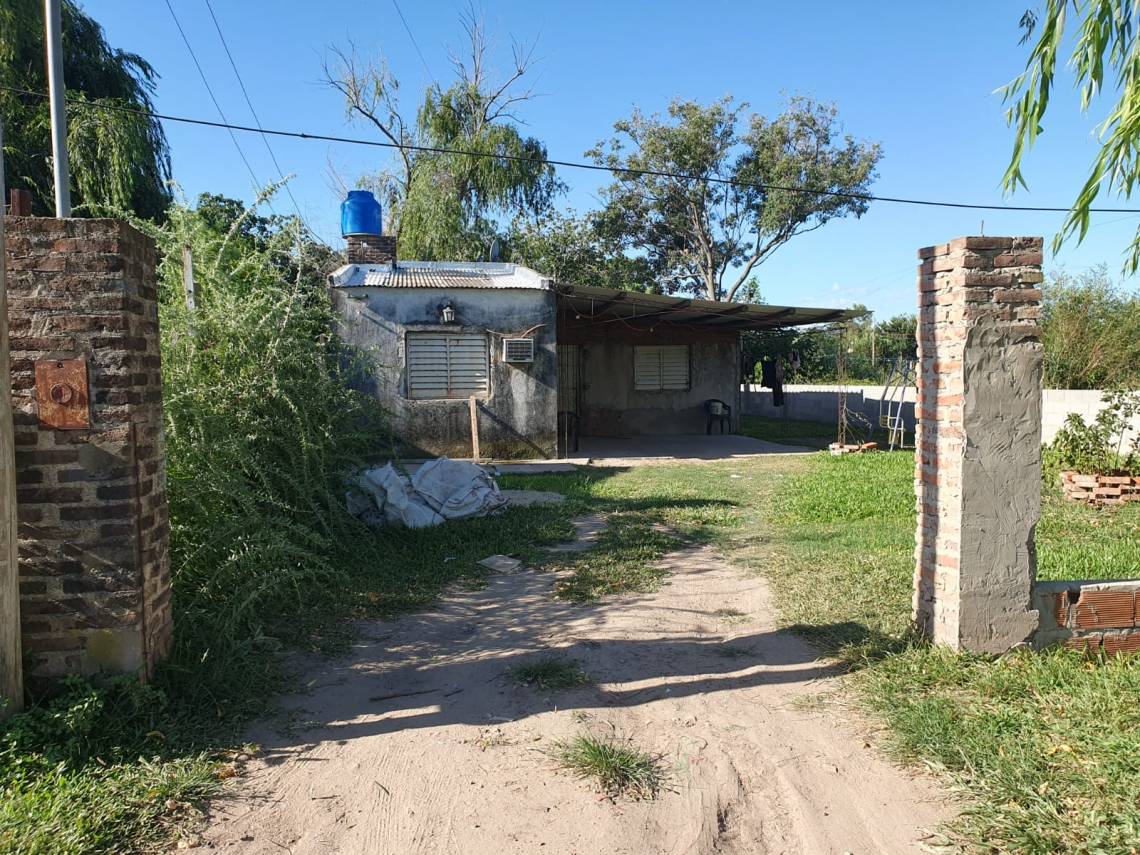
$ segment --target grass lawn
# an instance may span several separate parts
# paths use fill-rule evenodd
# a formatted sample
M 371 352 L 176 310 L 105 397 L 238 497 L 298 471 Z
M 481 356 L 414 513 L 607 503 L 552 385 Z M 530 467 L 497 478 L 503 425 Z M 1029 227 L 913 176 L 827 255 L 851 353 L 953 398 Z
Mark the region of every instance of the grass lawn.
M 664 575 L 652 565 L 682 537 L 700 538 L 739 523 L 734 493 L 723 475 L 689 478 L 674 470 L 669 478 L 606 471 L 536 478 L 502 478 L 503 487 L 554 488 L 569 497 L 563 505 L 517 508 L 497 517 L 449 524 L 424 530 L 357 531 L 360 554 L 384 559 L 357 561 L 333 585 L 308 584 L 301 608 L 265 618 L 267 628 L 248 643 L 227 647 L 224 656 L 213 655 L 209 640 L 176 635 L 176 643 L 205 651 L 199 658 L 176 655 L 147 688 L 126 680 L 96 689 L 82 682 L 0 725 L 0 854 L 75 855 L 79 853 L 150 851 L 194 828 L 201 802 L 219 791 L 224 780 L 240 773 L 243 727 L 254 717 L 272 710 L 273 698 L 292 685 L 279 653 L 289 649 L 336 654 L 353 638 L 353 619 L 387 617 L 428 606 L 450 583 L 479 584 L 489 572 L 476 563 L 491 554 L 512 554 L 531 565 L 560 563 L 575 571 L 560 593 L 571 602 L 655 587 Z M 607 513 L 609 526 L 594 551 L 554 558 L 540 547 L 572 537 L 571 518 L 590 511 Z M 192 624 L 184 619 L 176 599 L 175 626 Z
M 747 436 L 774 442 L 787 442 L 791 440 L 808 440 L 812 447 L 824 448 L 828 443 L 836 441 L 837 424 L 789 419 L 783 419 L 758 416 L 741 416 L 740 433 Z
M 96 691 L 83 686 L 0 727 L 0 853 L 130 852 L 155 846 L 195 822 L 194 808 L 240 768 L 234 761 L 244 723 L 266 710 L 288 682 L 279 665 L 282 648 L 337 652 L 352 636 L 352 618 L 384 617 L 426 606 L 452 583 L 479 584 L 487 572 L 475 562 L 496 552 L 571 571 L 557 594 L 577 603 L 666 583 L 653 563 L 682 540 L 712 543 L 735 563 L 766 573 L 774 586 L 783 620 L 858 666 L 851 687 L 889 726 L 890 746 L 899 756 L 943 768 L 974 796 L 958 830 L 981 851 L 1116 853 L 1140 839 L 1140 658 L 1093 662 L 1073 654 L 1017 655 L 996 662 L 933 650 L 908 639 L 913 528 L 911 457 L 906 453 L 848 457 L 780 457 L 696 466 L 668 466 L 501 478 L 503 488 L 555 490 L 568 496 L 565 505 L 515 509 L 501 516 L 418 531 L 359 532 L 379 542 L 385 561 L 360 562 L 336 588 L 307 590 L 303 609 L 268 624 L 272 629 L 226 659 L 164 669 L 145 690 L 127 684 Z M 1099 513 L 1049 498 L 1038 532 L 1042 577 L 1136 576 L 1140 507 Z M 540 547 L 572 536 L 571 518 L 587 512 L 605 513 L 609 527 L 591 552 L 549 556 Z
M 740 433 L 747 436 L 768 441 L 824 450 L 837 439 L 837 423 L 810 421 L 759 416 L 741 416 Z M 889 446 L 888 431 L 875 427 L 870 438 L 878 443 L 882 449 Z M 849 434 L 849 442 L 862 441 L 864 433 L 854 425 Z M 913 434 L 909 434 L 907 440 L 913 443 Z
M 575 476 L 594 507 L 608 506 L 629 517 L 624 535 L 615 535 L 608 552 L 580 557 L 573 587 L 583 597 L 657 584 L 639 563 L 635 545 L 640 540 L 646 560 L 668 546 L 648 524 L 657 519 L 682 535 L 716 544 L 731 560 L 764 573 L 774 586 L 783 621 L 854 667 L 849 683 L 854 697 L 887 726 L 884 746 L 902 760 L 937 769 L 964 792 L 965 811 L 955 827 L 965 849 L 980 853 L 1129 853 L 1140 837 L 1140 657 L 1098 660 L 1063 651 L 1017 654 L 998 660 L 950 653 L 914 641 L 909 632 L 914 527 L 912 455 L 897 453 L 834 458 L 826 455 L 685 467 L 647 467 L 608 475 Z M 1039 576 L 1048 579 L 1140 576 L 1140 506 L 1104 512 L 1064 502 L 1055 489 L 1046 488 L 1038 534 Z M 567 490 L 565 475 L 525 480 L 537 489 Z M 607 585 L 597 585 L 599 573 L 607 570 Z
M 209 642 L 176 634 L 176 644 L 191 645 L 206 651 L 199 659 L 177 654 L 146 688 L 126 680 L 96 689 L 78 680 L 61 696 L 38 704 L 0 726 L 0 852 L 27 855 L 76 855 L 80 853 L 149 851 L 193 828 L 201 802 L 218 791 L 225 779 L 241 772 L 242 730 L 251 719 L 270 710 L 275 696 L 293 684 L 281 666 L 281 650 L 339 652 L 353 636 L 352 618 L 383 617 L 426 606 L 452 581 L 477 584 L 487 572 L 475 562 L 496 553 L 512 553 L 531 562 L 539 557 L 538 545 L 566 539 L 573 533 L 568 519 L 586 509 L 589 489 L 568 483 L 571 499 L 564 506 L 521 508 L 503 516 L 417 531 L 395 529 L 376 534 L 361 526 L 357 537 L 378 540 L 383 561 L 363 562 L 347 571 L 346 585 L 307 586 L 303 608 L 267 619 L 268 628 L 250 642 L 226 648 L 225 655 L 215 656 Z M 183 616 L 176 599 L 176 630 Z
M 1136 853 L 1140 832 L 1140 657 L 1097 659 L 1060 651 L 1016 654 L 998 660 L 948 653 L 907 639 L 913 547 L 912 458 L 910 454 L 812 459 L 809 469 L 779 489 L 773 509 L 775 560 L 768 569 L 785 620 L 859 667 L 851 683 L 858 697 L 888 725 L 888 747 L 901 758 L 944 770 L 969 796 L 957 829 L 971 851 L 1031 853 Z M 1140 575 L 1140 506 L 1105 512 L 1065 503 L 1048 488 L 1037 538 L 1041 578 L 1116 578 Z

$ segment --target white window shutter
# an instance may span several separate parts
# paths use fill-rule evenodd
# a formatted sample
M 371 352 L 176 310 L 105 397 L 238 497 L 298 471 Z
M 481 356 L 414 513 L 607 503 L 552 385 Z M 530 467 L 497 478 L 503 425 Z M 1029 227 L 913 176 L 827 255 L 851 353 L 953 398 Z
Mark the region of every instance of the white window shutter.
M 661 346 L 661 389 L 666 390 L 688 390 L 690 382 L 689 347 L 684 345 Z
M 640 391 L 681 391 L 689 389 L 690 380 L 689 347 L 685 345 L 663 345 L 659 346 L 635 346 L 634 351 L 634 389 Z
M 489 390 L 488 346 L 486 336 L 474 334 L 408 333 L 406 349 L 408 396 L 414 399 L 444 399 L 486 395 Z

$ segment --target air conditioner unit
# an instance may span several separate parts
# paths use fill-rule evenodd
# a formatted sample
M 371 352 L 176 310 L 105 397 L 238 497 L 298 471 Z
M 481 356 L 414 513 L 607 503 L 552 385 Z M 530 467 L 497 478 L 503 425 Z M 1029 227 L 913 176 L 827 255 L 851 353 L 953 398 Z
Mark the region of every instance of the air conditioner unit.
M 506 338 L 503 342 L 503 358 L 504 362 L 525 363 L 530 363 L 534 361 L 534 340 L 530 338 Z

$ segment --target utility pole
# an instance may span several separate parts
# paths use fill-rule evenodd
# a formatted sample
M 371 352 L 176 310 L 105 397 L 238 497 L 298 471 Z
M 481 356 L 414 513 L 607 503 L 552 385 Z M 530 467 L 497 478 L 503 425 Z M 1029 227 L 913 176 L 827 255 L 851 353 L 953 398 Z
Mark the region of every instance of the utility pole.
M 67 139 L 66 94 L 63 71 L 61 20 L 61 0 L 44 0 L 51 125 L 56 217 L 67 218 L 72 214 L 69 184 L 69 164 L 66 143 Z
M 14 442 L 6 298 L 5 202 L 6 198 L 3 155 L 3 122 L 0 116 L 0 720 L 22 708 L 23 700 L 20 603 L 18 579 L 18 555 Z

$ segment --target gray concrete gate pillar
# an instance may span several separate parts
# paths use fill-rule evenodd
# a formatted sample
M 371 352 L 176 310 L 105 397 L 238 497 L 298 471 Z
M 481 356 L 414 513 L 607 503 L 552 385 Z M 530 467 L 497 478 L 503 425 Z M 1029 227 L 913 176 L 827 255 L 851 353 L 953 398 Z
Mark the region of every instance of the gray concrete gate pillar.
M 920 249 L 918 351 L 919 356 L 916 455 L 917 524 L 914 617 L 917 627 L 937 643 L 974 652 L 1001 653 L 1030 638 L 1038 626 L 1038 614 L 1031 607 L 1036 568 L 1033 533 L 1040 513 L 1042 349 L 1039 332 L 1042 238 L 961 237 L 942 245 Z

